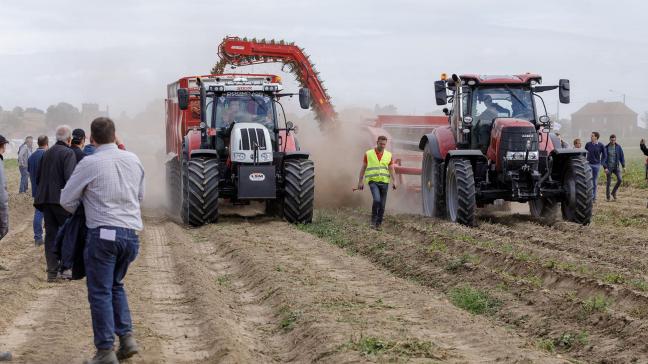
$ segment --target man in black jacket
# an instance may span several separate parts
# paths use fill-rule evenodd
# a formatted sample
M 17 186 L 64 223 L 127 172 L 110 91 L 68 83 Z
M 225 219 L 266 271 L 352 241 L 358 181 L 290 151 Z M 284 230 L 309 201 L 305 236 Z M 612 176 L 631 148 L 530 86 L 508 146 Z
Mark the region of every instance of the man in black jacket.
M 39 174 L 36 181 L 38 188 L 35 199 L 34 206 L 42 212 L 44 217 L 46 234 L 45 241 L 45 254 L 47 266 L 47 282 L 53 282 L 57 281 L 58 258 L 55 248 L 56 235 L 60 227 L 70 215 L 60 204 L 60 194 L 71 175 L 77 163 L 74 151 L 70 148 L 71 136 L 70 126 L 64 125 L 56 128 L 56 144 L 47 150 L 40 161 Z

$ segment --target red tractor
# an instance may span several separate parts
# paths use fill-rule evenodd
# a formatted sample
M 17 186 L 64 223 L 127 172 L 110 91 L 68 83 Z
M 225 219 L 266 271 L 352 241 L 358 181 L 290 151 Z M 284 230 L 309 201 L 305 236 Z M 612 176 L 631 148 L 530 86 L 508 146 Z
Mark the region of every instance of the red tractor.
M 293 223 L 308 223 L 312 221 L 314 196 L 314 165 L 307 152 L 301 151 L 294 133 L 294 125 L 287 120 L 280 100 L 284 97 L 298 95 L 284 92 L 280 77 L 267 74 L 228 74 L 223 72 L 226 64 L 239 65 L 268 62 L 283 62 L 292 67 L 303 87 L 298 91 L 300 106 L 305 109 L 313 106 L 320 120 L 326 123 L 335 117 L 328 97 L 312 66 L 299 47 L 281 42 L 260 42 L 236 38 L 225 38 L 219 49 L 220 61 L 209 75 L 184 77 L 167 86 L 166 115 L 167 153 L 170 159 L 166 162 L 169 205 L 174 216 L 179 214 L 184 223 L 196 226 L 214 222 L 218 219 L 219 200 L 226 199 L 235 204 L 246 204 L 252 201 L 265 201 L 267 214 L 278 215 Z
M 585 225 L 590 223 L 592 212 L 592 174 L 583 150 L 562 148 L 559 138 L 550 130 L 551 126 L 541 92 L 558 89 L 560 103 L 570 103 L 570 87 L 568 79 L 561 79 L 558 85 L 543 86 L 539 75 L 528 74 L 505 76 L 454 75 L 448 80 L 443 74 L 441 80 L 435 82 L 436 103 L 440 106 L 450 102 L 453 107 L 444 109 L 449 125 L 436 128 L 420 139 L 419 148 L 424 151 L 421 179 L 423 209 L 425 216 L 446 217 L 452 221 L 471 226 L 476 224 L 476 209 L 498 200 L 528 202 L 532 216 L 553 220 L 559 207 L 565 220 Z

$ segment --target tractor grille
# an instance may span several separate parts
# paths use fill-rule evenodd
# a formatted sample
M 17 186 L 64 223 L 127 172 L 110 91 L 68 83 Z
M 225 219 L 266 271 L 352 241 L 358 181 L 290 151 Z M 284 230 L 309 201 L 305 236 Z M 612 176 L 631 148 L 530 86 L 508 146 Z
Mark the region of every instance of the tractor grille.
M 260 128 L 244 128 L 240 129 L 241 135 L 241 139 L 239 147 L 242 150 L 253 150 L 255 145 L 258 145 L 259 150 L 266 150 L 266 142 L 265 133 L 264 129 Z
M 503 129 L 499 146 L 499 154 L 498 156 L 499 160 L 504 160 L 507 152 L 511 151 L 516 152 L 522 152 L 527 150 L 527 141 L 531 141 L 529 151 L 538 151 L 538 135 L 534 127 L 508 127 Z M 525 162 L 519 161 L 512 162 L 507 162 L 509 170 L 518 168 Z M 529 163 L 537 166 L 537 161 L 533 162 Z

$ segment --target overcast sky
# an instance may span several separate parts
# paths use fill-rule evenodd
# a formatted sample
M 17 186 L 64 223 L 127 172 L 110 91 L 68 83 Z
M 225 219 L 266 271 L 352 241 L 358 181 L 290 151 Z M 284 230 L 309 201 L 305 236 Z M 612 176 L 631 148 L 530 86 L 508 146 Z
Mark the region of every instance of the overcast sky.
M 588 102 L 599 99 L 620 100 L 625 92 L 627 104 L 641 114 L 648 109 L 648 94 L 645 90 L 648 79 L 648 3 L 639 1 L 583 1 L 577 0 L 507 1 L 379 1 L 375 0 L 277 1 L 240 0 L 232 1 L 45 1 L 1 1 L 0 8 L 0 105 L 6 109 L 18 105 L 44 108 L 59 101 L 66 101 L 79 106 L 81 102 L 109 103 L 113 116 L 124 110 L 131 114 L 141 110 L 149 100 L 165 97 L 165 85 L 184 75 L 207 73 L 217 59 L 217 46 L 225 35 L 283 39 L 296 42 L 310 54 L 338 108 L 353 105 L 395 104 L 401 113 L 424 113 L 434 110 L 433 82 L 441 72 L 506 74 L 530 72 L 542 73 L 545 85 L 566 77 L 572 80 L 572 105 L 560 108 L 563 117 Z M 548 98 L 551 113 L 556 111 L 555 92 Z M 285 77 L 288 90 L 297 88 L 291 77 Z M 254 71 L 265 71 L 265 67 L 255 66 Z

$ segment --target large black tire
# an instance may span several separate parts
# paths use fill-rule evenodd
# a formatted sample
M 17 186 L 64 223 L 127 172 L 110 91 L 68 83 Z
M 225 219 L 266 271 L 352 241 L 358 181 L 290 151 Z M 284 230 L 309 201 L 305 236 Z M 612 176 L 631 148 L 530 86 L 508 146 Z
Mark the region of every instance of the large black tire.
M 167 196 L 167 215 L 173 219 L 179 219 L 180 214 L 181 198 L 182 197 L 181 190 L 181 176 L 180 163 L 176 158 L 166 162 L 166 174 L 167 188 L 166 192 Z
M 194 226 L 199 226 L 217 221 L 218 217 L 219 182 L 218 161 L 214 159 L 206 159 L 198 158 L 183 162 L 182 208 L 181 215 L 184 223 Z
M 541 219 L 545 221 L 545 223 L 554 223 L 557 217 L 558 207 L 558 203 L 554 199 L 544 198 L 540 198 L 538 199 L 529 201 L 529 206 L 531 215 L 535 218 Z
M 584 225 L 588 225 L 591 221 L 592 211 L 592 170 L 584 156 L 576 156 L 570 158 L 565 167 L 563 175 L 563 187 L 565 191 L 565 196 L 561 204 L 561 211 L 564 220 Z
M 315 173 L 314 164 L 311 160 L 303 159 L 292 159 L 284 162 L 284 168 L 283 172 L 284 176 L 283 206 L 283 215 L 288 222 L 295 223 L 308 223 L 312 222 L 314 203 L 315 181 Z
M 423 213 L 425 216 L 432 217 L 445 218 L 446 214 L 446 206 L 444 192 L 444 186 L 441 167 L 442 161 L 435 158 L 429 153 L 425 152 L 424 155 L 422 164 L 421 185 L 421 192 Z
M 470 160 L 460 159 L 452 159 L 449 163 L 446 175 L 446 186 L 445 190 L 447 211 L 448 216 L 451 221 L 470 226 L 475 226 L 476 198 L 474 176 L 472 166 Z

